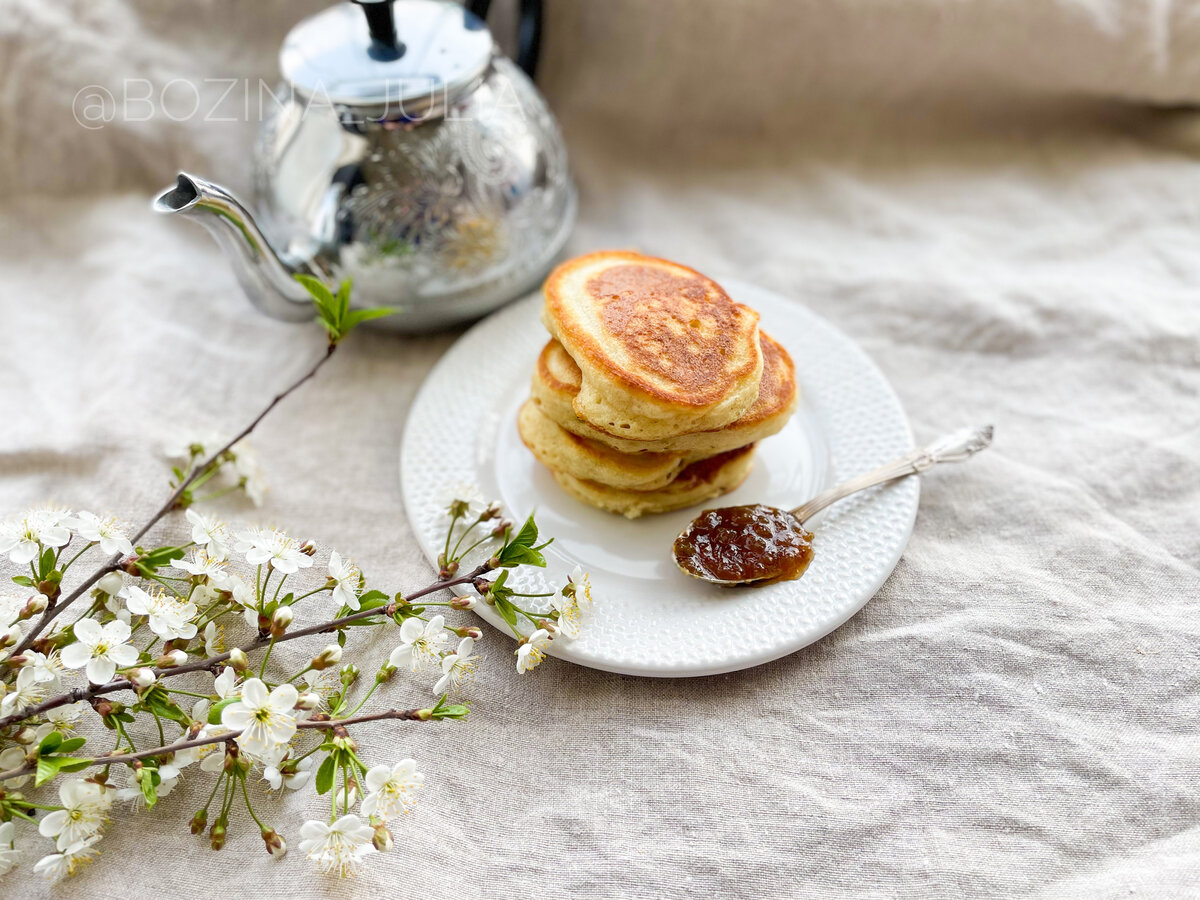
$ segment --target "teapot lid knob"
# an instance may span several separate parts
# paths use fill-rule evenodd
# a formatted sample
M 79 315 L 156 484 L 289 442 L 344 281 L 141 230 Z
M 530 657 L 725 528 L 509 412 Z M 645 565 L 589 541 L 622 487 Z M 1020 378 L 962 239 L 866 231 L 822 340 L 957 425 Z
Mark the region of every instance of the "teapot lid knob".
M 397 38 L 393 6 L 394 0 L 352 0 L 361 7 L 365 15 L 372 44 L 368 52 L 375 58 L 388 60 L 397 59 L 404 53 L 405 47 Z
M 495 44 L 485 23 L 471 11 L 450 0 L 406 0 L 394 8 L 392 0 L 355 0 L 338 4 L 298 23 L 289 33 L 280 52 L 280 69 L 284 78 L 301 96 L 332 104 L 363 118 L 416 121 L 440 114 L 479 85 L 490 67 Z

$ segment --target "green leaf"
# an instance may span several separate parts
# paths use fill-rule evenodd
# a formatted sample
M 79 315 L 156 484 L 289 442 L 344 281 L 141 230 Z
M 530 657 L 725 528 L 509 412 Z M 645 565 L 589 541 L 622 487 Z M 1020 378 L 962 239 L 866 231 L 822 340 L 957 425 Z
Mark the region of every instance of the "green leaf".
M 36 583 L 29 576 L 19 575 L 12 577 L 12 581 L 17 584 L 26 587 L 34 587 Z
M 208 712 L 208 723 L 215 725 L 221 724 L 221 714 L 223 710 L 231 704 L 239 702 L 241 698 L 235 697 L 228 697 L 213 705 Z
M 532 548 L 513 543 L 503 548 L 498 557 L 502 567 L 513 567 L 521 565 L 531 565 L 539 567 L 545 567 L 546 563 L 544 556 L 538 551 Z
M 371 590 L 362 594 L 359 599 L 361 608 L 374 608 L 385 604 L 390 601 L 388 595 L 381 591 L 375 590 Z
M 46 756 L 38 759 L 35 786 L 40 786 L 54 778 L 61 771 L 67 772 L 76 771 L 87 767 L 93 761 L 89 759 L 60 756 Z
M 46 755 L 51 754 L 57 751 L 63 743 L 64 739 L 62 734 L 56 730 L 51 732 L 45 736 L 39 744 L 38 751 L 40 755 Z
M 344 331 L 348 331 L 349 327 L 346 322 L 352 288 L 352 279 L 347 278 L 340 284 L 336 298 L 337 302 L 337 320 L 342 327 Z
M 140 785 L 143 796 L 145 798 L 148 808 L 152 808 L 157 802 L 157 796 L 155 778 L 161 782 L 161 776 L 154 770 L 148 768 L 144 768 Z
M 294 277 L 297 282 L 304 286 L 312 298 L 314 304 L 323 316 L 333 317 L 336 311 L 337 303 L 334 296 L 323 282 L 312 276 L 297 273 Z
M 517 613 L 515 609 L 509 601 L 500 596 L 494 598 L 495 604 L 495 608 L 509 625 L 515 630 L 517 626 Z
M 322 763 L 318 770 L 315 780 L 315 787 L 318 794 L 325 794 L 332 788 L 336 772 L 336 766 L 332 753 Z
M 53 548 L 46 548 L 42 554 L 39 563 L 39 578 L 44 579 L 54 569 L 55 552 Z
M 76 737 L 63 741 L 59 748 L 59 752 L 63 754 L 67 754 L 71 753 L 85 745 L 87 739 L 83 737 Z
M 534 514 L 531 513 L 516 536 L 512 539 L 511 543 L 517 544 L 531 548 L 537 539 L 538 533 L 538 529 L 534 519 Z
M 396 307 L 376 307 L 367 309 L 355 310 L 348 313 L 343 322 L 343 329 L 346 334 L 363 322 L 390 316 L 399 313 L 400 309 Z
M 337 633 L 337 642 L 340 647 L 344 647 L 346 642 L 346 634 L 344 630 L 339 630 Z

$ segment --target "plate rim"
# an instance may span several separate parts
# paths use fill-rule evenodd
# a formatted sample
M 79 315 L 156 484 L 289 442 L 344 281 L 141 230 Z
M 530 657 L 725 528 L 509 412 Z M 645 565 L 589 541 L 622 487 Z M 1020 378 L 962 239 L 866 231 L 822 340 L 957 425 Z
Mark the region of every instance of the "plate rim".
M 913 533 L 919 508 L 921 479 L 913 478 L 913 494 L 894 557 L 861 593 L 861 599 L 846 607 L 845 615 L 830 619 L 826 626 L 799 637 L 797 641 L 724 663 L 698 667 L 668 669 L 644 667 L 636 664 L 614 664 L 592 658 L 578 659 L 570 651 L 570 644 L 555 641 L 547 649 L 548 655 L 587 668 L 634 677 L 661 678 L 701 678 L 754 668 L 784 658 L 824 639 L 859 613 L 891 577 L 903 556 Z M 414 413 L 419 409 L 426 394 L 432 390 L 442 370 L 452 364 L 453 350 L 477 331 L 489 327 L 495 318 L 510 314 L 542 293 L 538 287 L 473 324 L 456 338 L 427 373 L 409 405 L 399 444 L 398 472 L 401 501 L 410 527 L 422 552 L 435 565 L 439 549 L 425 535 L 410 507 L 405 471 L 408 448 L 414 425 Z M 900 413 L 908 446 L 914 447 L 912 427 L 904 404 L 885 373 L 861 345 L 834 323 L 798 300 L 773 289 L 759 286 L 738 278 L 722 278 L 719 282 L 735 289 L 743 286 L 772 295 L 784 303 L 798 306 L 838 335 L 857 357 L 860 364 L 872 371 L 893 405 Z M 477 605 L 473 611 L 506 638 L 513 639 L 501 617 L 488 607 Z M 470 585 L 455 585 L 447 589 L 457 596 L 475 595 Z

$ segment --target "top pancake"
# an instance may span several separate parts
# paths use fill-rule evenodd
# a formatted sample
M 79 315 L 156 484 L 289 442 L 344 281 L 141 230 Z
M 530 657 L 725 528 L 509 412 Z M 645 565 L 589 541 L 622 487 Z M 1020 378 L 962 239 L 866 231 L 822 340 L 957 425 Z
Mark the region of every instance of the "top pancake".
M 638 440 L 654 440 L 722 427 L 736 420 L 756 401 L 763 365 L 758 334 L 758 313 L 733 301 L 718 284 L 690 268 L 638 253 L 606 251 L 581 256 L 560 265 L 546 280 L 543 321 L 581 370 L 581 387 L 573 402 L 576 416 L 613 436 Z
M 632 440 L 613 436 L 578 418 L 574 412 L 573 403 L 583 380 L 579 368 L 557 340 L 549 341 L 539 355 L 531 386 L 532 400 L 541 412 L 565 430 L 582 437 L 605 444 L 625 454 L 680 453 L 691 459 L 723 452 L 758 441 L 777 432 L 785 425 L 797 406 L 798 391 L 793 362 L 786 350 L 766 333 L 760 332 L 761 351 L 764 363 L 759 392 L 753 406 L 735 422 L 723 428 L 650 441 Z

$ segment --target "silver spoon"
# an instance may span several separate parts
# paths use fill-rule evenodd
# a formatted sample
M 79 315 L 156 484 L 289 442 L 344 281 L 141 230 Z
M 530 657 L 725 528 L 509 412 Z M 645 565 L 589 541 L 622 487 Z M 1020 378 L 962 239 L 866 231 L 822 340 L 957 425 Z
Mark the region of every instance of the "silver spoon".
M 760 504 L 704 510 L 676 539 L 672 548 L 675 562 L 685 574 L 720 585 L 747 584 L 798 578 L 812 559 L 811 534 L 803 525 L 812 516 L 841 499 L 870 487 L 922 472 L 940 463 L 963 461 L 992 444 L 993 426 L 956 431 L 880 467 L 835 486 L 790 511 Z

